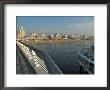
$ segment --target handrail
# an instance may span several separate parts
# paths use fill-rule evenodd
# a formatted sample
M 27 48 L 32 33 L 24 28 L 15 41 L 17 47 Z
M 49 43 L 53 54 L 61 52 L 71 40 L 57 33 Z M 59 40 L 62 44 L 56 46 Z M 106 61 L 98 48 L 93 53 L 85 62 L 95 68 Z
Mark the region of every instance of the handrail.
M 29 49 L 34 50 L 37 55 L 36 55 L 38 58 L 37 59 L 39 60 L 39 62 L 42 62 L 43 63 L 44 62 L 46 66 L 45 67 L 43 66 L 44 69 L 46 67 L 46 69 L 45 70 L 48 71 L 49 74 L 63 74 L 62 72 L 51 58 L 47 53 L 43 52 L 42 51 L 24 43 L 21 44 L 24 45 L 29 48 Z M 21 42 L 20 42 L 21 43 Z M 46 70 L 47 69 L 47 70 Z

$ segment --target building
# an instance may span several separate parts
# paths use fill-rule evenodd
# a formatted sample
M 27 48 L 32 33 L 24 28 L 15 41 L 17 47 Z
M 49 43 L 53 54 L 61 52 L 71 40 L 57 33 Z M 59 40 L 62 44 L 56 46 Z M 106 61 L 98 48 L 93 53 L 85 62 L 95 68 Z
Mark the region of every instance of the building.
M 60 39 L 61 39 L 62 35 L 61 37 L 61 34 L 57 33 L 55 34 L 55 38 Z
M 30 37 L 37 37 L 38 35 L 38 34 L 34 32 L 30 34 Z
M 52 39 L 56 36 L 53 34 L 51 34 L 50 37 Z
M 44 34 L 41 34 L 41 36 L 43 39 L 47 38 L 47 36 L 44 32 Z
M 69 35 L 65 35 L 63 39 L 69 39 L 68 36 Z
M 77 37 L 73 34 L 69 36 L 70 38 L 71 39 L 75 39 Z
M 22 25 L 19 29 L 19 30 L 17 34 L 17 38 L 18 40 L 22 40 L 25 39 L 26 35 L 26 33 Z

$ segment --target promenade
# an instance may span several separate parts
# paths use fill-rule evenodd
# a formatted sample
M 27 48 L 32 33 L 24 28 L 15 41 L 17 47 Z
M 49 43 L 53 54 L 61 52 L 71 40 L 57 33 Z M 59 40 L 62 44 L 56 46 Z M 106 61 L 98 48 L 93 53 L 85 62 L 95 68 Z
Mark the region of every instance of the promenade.
M 18 49 L 16 50 L 17 56 L 16 58 L 17 62 L 16 60 L 17 66 L 16 67 L 17 71 L 16 69 L 17 72 L 15 73 L 20 74 L 47 74 L 47 72 L 42 71 L 42 68 L 45 66 L 48 71 L 48 74 L 62 74 L 62 72 L 57 66 L 54 62 L 49 55 L 37 49 L 36 49 L 33 47 L 26 45 L 26 48 L 27 46 L 30 50 L 34 50 L 38 56 L 35 57 L 37 58 L 32 57 L 32 59 L 27 58 L 29 57 L 24 53 L 25 52 L 20 50 L 23 48 L 19 48 L 18 43 L 16 47 Z M 37 67 L 35 67 L 36 65 L 37 64 L 39 64 L 39 66 L 37 65 Z M 45 63 L 44 64 L 42 63 L 41 62 L 41 61 Z M 37 59 L 37 63 L 36 63 L 35 59 L 36 61 Z M 35 61 L 35 65 L 34 62 L 34 60 Z M 46 63 L 46 67 L 45 65 Z M 25 47 L 25 44 L 24 45 Z M 39 57 L 41 58 L 38 58 Z
M 31 65 L 29 63 L 26 58 L 23 54 L 17 44 L 16 46 L 16 74 L 35 74 L 35 72 Z

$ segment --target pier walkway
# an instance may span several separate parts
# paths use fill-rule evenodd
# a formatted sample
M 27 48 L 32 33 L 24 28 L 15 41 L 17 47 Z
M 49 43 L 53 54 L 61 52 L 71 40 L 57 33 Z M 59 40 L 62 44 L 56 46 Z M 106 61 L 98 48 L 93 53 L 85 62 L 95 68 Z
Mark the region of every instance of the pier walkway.
M 48 54 L 41 51 L 33 47 L 17 41 L 17 60 L 16 58 L 17 62 L 17 73 L 25 73 L 23 72 L 27 73 L 31 73 L 35 74 L 33 73 L 40 74 L 63 74 L 62 72 L 57 66 Z
M 35 74 L 35 71 L 34 70 L 27 60 L 25 56 L 24 56 L 22 52 L 18 46 L 17 44 L 16 47 L 16 74 Z

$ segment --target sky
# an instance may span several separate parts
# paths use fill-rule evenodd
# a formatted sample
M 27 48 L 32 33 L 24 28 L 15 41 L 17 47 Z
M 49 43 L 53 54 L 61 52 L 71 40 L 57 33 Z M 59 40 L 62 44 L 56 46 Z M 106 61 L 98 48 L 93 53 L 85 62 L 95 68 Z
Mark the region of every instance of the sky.
M 69 34 L 78 33 L 85 34 L 94 35 L 94 16 L 17 16 L 16 19 L 17 31 L 19 30 L 20 26 L 23 26 L 25 31 L 29 34 L 33 32 L 40 33 L 52 34 L 56 33 Z

